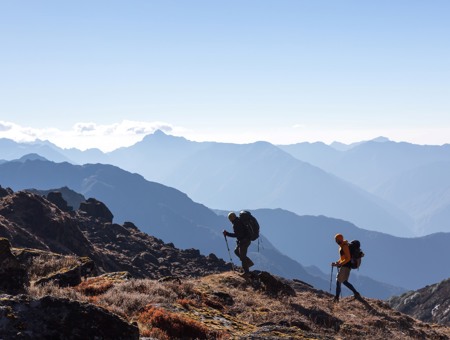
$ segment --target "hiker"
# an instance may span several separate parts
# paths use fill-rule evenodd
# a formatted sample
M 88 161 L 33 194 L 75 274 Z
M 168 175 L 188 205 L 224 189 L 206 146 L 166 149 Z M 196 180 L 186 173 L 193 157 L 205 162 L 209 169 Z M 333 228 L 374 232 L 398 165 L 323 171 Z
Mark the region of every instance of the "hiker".
M 344 240 L 343 234 L 335 234 L 335 242 L 339 245 L 339 249 L 340 259 L 336 262 L 334 262 L 330 265 L 338 267 L 338 273 L 336 277 L 336 293 L 334 298 L 334 302 L 339 302 L 339 298 L 341 291 L 341 284 L 343 284 L 353 292 L 355 298 L 361 298 L 360 293 L 356 291 L 356 290 L 352 284 L 348 282 L 350 274 L 351 268 L 351 258 L 349 246 L 347 240 Z
M 233 233 L 230 233 L 225 230 L 223 232 L 224 236 L 232 237 L 237 239 L 237 244 L 234 252 L 241 261 L 244 270 L 244 274 L 249 274 L 249 268 L 254 265 L 253 261 L 247 257 L 247 250 L 251 243 L 251 239 L 247 228 L 240 219 L 233 211 L 228 214 L 228 218 L 233 226 Z

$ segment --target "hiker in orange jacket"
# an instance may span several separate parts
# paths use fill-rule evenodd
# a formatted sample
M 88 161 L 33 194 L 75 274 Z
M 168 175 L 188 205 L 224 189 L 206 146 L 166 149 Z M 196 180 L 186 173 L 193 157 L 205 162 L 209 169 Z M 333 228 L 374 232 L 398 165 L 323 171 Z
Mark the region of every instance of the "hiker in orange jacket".
M 336 277 L 336 293 L 334 299 L 335 302 L 338 302 L 341 291 L 341 284 L 343 284 L 353 292 L 355 298 L 360 298 L 361 296 L 359 292 L 357 292 L 353 285 L 350 283 L 348 281 L 350 275 L 351 267 L 351 258 L 350 251 L 347 240 L 344 240 L 343 234 L 335 234 L 335 240 L 339 247 L 339 251 L 340 257 L 338 261 L 332 263 L 332 266 L 336 266 L 338 269 L 338 273 Z

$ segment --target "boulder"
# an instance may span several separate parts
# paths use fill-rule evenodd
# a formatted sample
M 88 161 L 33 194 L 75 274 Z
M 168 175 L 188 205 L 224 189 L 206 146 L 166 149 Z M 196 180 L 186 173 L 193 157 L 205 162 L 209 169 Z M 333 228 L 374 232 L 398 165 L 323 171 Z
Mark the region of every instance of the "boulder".
M 139 331 L 137 326 L 129 323 L 113 313 L 93 305 L 72 300 L 48 296 L 38 299 L 34 299 L 26 295 L 19 295 L 15 296 L 3 295 L 0 300 L 0 338 L 5 339 L 103 339 L 139 339 Z
M 53 192 L 49 192 L 46 197 L 48 201 L 49 201 L 54 204 L 60 209 L 67 212 L 71 211 L 74 209 L 71 207 L 69 207 L 66 201 L 63 197 L 61 192 L 57 191 L 51 191 Z
M 24 292 L 25 287 L 29 285 L 29 281 L 27 273 L 25 269 L 11 252 L 11 245 L 8 239 L 4 238 L 0 238 L 0 291 L 5 292 L 9 294 L 15 294 L 19 293 Z
M 104 203 L 97 200 L 93 198 L 89 198 L 86 202 L 82 202 L 80 205 L 79 210 L 83 211 L 88 214 L 88 215 L 101 220 L 112 223 L 113 219 L 113 215 L 111 212 Z

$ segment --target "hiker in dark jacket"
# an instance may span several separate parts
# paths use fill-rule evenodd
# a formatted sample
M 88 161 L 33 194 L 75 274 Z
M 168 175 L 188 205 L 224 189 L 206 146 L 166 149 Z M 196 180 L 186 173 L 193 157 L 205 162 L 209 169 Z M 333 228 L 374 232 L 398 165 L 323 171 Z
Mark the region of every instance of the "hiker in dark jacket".
M 338 273 L 336 279 L 336 293 L 334 299 L 335 302 L 339 302 L 339 298 L 341 291 L 341 284 L 343 284 L 350 289 L 353 293 L 355 298 L 361 298 L 360 293 L 356 291 L 356 290 L 352 284 L 348 282 L 350 274 L 351 268 L 351 259 L 350 250 L 348 245 L 348 241 L 344 240 L 343 234 L 335 234 L 335 241 L 339 246 L 339 250 L 340 258 L 337 262 L 333 262 L 331 266 L 336 266 L 338 269 Z
M 232 237 L 237 239 L 237 244 L 234 252 L 238 257 L 241 261 L 244 271 L 244 275 L 249 273 L 249 268 L 254 265 L 251 259 L 247 257 L 247 250 L 250 245 L 251 241 L 249 233 L 247 228 L 239 218 L 233 211 L 228 214 L 228 218 L 233 226 L 233 233 L 230 233 L 225 230 L 223 232 L 224 236 Z

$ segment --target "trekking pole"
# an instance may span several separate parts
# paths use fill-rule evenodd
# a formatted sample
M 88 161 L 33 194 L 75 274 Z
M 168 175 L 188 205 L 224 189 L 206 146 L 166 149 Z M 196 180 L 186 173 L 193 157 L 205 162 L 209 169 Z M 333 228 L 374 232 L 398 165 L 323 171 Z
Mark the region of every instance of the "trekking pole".
M 225 241 L 226 241 L 226 245 L 228 250 L 229 255 L 231 264 L 232 264 L 232 269 L 234 272 L 234 264 L 232 259 L 230 250 L 227 239 L 226 235 L 224 235 Z
M 332 283 L 333 269 L 333 265 L 331 265 L 331 269 L 330 282 L 330 294 L 332 290 Z

